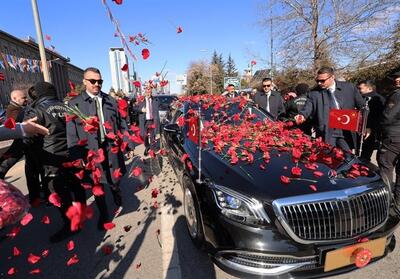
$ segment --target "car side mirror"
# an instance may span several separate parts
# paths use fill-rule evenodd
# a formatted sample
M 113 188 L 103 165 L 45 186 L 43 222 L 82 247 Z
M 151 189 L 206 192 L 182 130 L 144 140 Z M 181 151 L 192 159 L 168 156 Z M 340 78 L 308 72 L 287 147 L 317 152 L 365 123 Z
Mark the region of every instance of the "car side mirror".
M 163 129 L 164 129 L 165 132 L 172 133 L 181 133 L 181 128 L 177 125 L 179 124 L 173 123 L 165 125 Z

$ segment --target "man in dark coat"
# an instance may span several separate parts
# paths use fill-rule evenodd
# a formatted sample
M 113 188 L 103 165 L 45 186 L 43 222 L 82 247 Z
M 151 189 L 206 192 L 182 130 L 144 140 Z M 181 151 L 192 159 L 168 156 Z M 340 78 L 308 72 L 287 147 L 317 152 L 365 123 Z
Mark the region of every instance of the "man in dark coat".
M 364 140 L 361 154 L 361 158 L 369 162 L 371 158 L 373 152 L 376 148 L 378 141 L 379 129 L 379 124 L 382 112 L 384 108 L 385 98 L 379 94 L 375 90 L 375 86 L 370 80 L 366 80 L 358 83 L 357 87 L 365 100 L 369 99 L 368 103 L 369 109 L 369 113 L 367 121 L 367 134 Z
M 306 103 L 308 94 L 310 90 L 308 85 L 304 83 L 299 83 L 295 88 L 296 97 L 286 102 L 286 116 L 288 119 L 292 119 L 302 110 Z M 309 135 L 311 135 L 311 126 L 310 121 L 307 121 L 298 126 L 305 133 Z
M 360 109 L 364 104 L 364 101 L 357 89 L 353 84 L 335 80 L 334 70 L 329 67 L 323 67 L 318 70 L 316 81 L 318 86 L 308 94 L 307 102 L 299 114 L 295 117 L 297 124 L 301 124 L 307 119 L 312 118 L 312 124 L 316 131 L 316 136 L 321 137 L 326 142 L 334 146 L 336 146 L 346 151 L 351 151 L 352 148 L 356 148 L 356 134 L 352 132 L 339 129 L 333 129 L 329 128 L 329 111 L 332 109 L 352 109 L 356 108 Z
M 254 97 L 254 101 L 256 105 L 267 111 L 276 119 L 277 119 L 285 114 L 285 109 L 282 96 L 279 92 L 272 90 L 272 86 L 273 86 L 271 78 L 264 78 L 262 81 L 262 91 L 257 92 Z
M 36 137 L 37 141 L 37 144 L 32 144 L 28 147 L 26 147 L 21 139 L 16 139 L 12 144 L 8 150 L 4 153 L 0 159 L 0 178 L 4 179 L 8 171 L 25 155 L 25 173 L 30 202 L 34 207 L 40 203 L 40 193 L 43 192 L 46 201 L 49 194 L 48 188 L 43 181 L 44 174 L 44 170 L 41 163 L 37 159 L 36 153 L 41 150 L 41 143 L 42 137 Z M 7 117 L 12 118 L 18 122 L 21 122 L 24 118 L 25 111 L 27 107 L 27 98 L 26 89 L 20 88 L 12 91 L 10 95 L 12 100 L 7 108 Z M 33 87 L 28 90 L 28 96 L 33 88 Z
M 228 85 L 225 92 L 222 93 L 222 96 L 226 96 L 228 98 L 234 98 L 240 96 L 240 94 L 239 93 L 235 91 L 235 87 L 234 84 L 228 84 Z
M 145 95 L 143 100 L 138 101 L 134 109 L 138 113 L 139 117 L 139 121 L 140 135 L 144 139 L 144 143 L 145 147 L 144 156 L 147 156 L 152 144 L 155 142 L 155 134 L 159 129 L 160 124 L 159 113 L 159 103 L 156 99 L 152 97 L 152 89 L 149 85 L 145 90 Z
M 110 187 L 116 207 L 122 206 L 122 198 L 120 193 L 119 184 L 120 177 L 126 173 L 126 169 L 123 155 L 121 151 L 121 147 L 115 139 L 119 135 L 124 135 L 126 142 L 128 138 L 128 128 L 126 123 L 119 113 L 117 102 L 113 98 L 101 91 L 101 87 L 103 82 L 100 71 L 96 68 L 89 67 L 84 72 L 84 76 L 83 83 L 86 87 L 86 91 L 69 101 L 68 107 L 78 109 L 81 114 L 87 117 L 97 117 L 98 123 L 98 128 L 91 132 L 85 131 L 87 125 L 83 119 L 78 117 L 67 122 L 67 139 L 71 160 L 82 159 L 86 161 L 89 149 L 96 152 L 103 151 L 105 159 L 96 166 L 96 170 L 101 173 L 101 177 L 94 179 L 94 170 L 91 174 L 85 173 L 84 182 L 88 182 L 91 186 L 95 186 L 94 183 L 101 186 L 107 183 Z M 95 195 L 95 200 L 100 212 L 100 217 L 98 223 L 98 227 L 100 230 L 104 229 L 104 224 L 110 221 L 105 195 Z
M 381 119 L 380 125 L 382 134 L 381 145 L 378 154 L 377 159 L 381 175 L 386 184 L 392 187 L 392 191 L 394 195 L 394 200 L 397 207 L 400 207 L 400 70 L 391 76 L 394 81 L 395 90 L 387 97 Z M 393 173 L 394 167 L 396 175 L 395 184 L 392 183 Z
M 86 204 L 86 198 L 85 191 L 77 179 L 63 164 L 69 161 L 68 152 L 66 130 L 66 121 L 65 116 L 67 109 L 63 103 L 57 99 L 57 94 L 56 89 L 52 84 L 45 82 L 39 82 L 35 84 L 35 90 L 37 97 L 25 114 L 25 118 L 37 117 L 38 123 L 49 129 L 49 134 L 43 137 L 41 143 L 41 148 L 37 150 L 36 155 L 44 168 L 45 176 L 45 183 L 51 191 L 57 193 L 61 199 L 61 205 L 60 210 L 64 221 L 64 225 L 60 230 L 50 237 L 50 242 L 58 242 L 74 234 L 70 229 L 70 220 L 65 216 L 68 209 L 72 204 L 73 199 L 71 193 L 74 192 L 74 200 L 79 202 L 84 205 Z M 25 138 L 24 141 L 27 146 L 31 143 L 37 143 L 36 138 Z

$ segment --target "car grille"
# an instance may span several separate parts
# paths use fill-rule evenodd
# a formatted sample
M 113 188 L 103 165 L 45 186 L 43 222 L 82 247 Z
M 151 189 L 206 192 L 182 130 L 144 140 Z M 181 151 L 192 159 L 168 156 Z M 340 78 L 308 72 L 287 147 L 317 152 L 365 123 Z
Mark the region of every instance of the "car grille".
M 345 199 L 337 199 L 329 201 L 302 203 L 281 206 L 282 217 L 292 232 L 299 238 L 303 240 L 317 241 L 353 238 L 378 226 L 384 222 L 388 216 L 389 206 L 389 194 L 387 188 L 381 188 L 376 190 L 349 197 Z
M 300 269 L 302 270 L 313 269 L 317 267 L 318 261 L 317 256 L 312 256 L 308 257 L 300 258 L 285 256 L 281 256 L 265 255 L 261 253 L 254 253 L 246 252 L 248 253 L 236 252 L 229 252 L 227 253 L 220 253 L 220 256 L 229 261 L 240 265 L 254 268 L 271 269 L 277 268 L 278 266 L 285 265 L 298 265 L 296 270 Z

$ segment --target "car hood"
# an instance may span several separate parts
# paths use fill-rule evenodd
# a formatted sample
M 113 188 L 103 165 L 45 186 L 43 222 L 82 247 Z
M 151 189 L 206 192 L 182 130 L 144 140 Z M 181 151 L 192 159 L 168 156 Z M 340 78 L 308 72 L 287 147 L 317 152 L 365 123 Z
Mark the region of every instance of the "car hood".
M 355 178 L 347 178 L 343 175 L 355 163 L 361 163 L 354 157 L 333 169 L 322 163 L 317 163 L 317 171 L 324 173 L 321 177 L 316 177 L 313 170 L 306 169 L 304 163 L 300 162 L 296 165 L 302 169 L 302 175 L 298 178 L 293 178 L 291 171 L 292 167 L 296 166 L 291 159 L 290 155 L 285 152 L 271 152 L 271 158 L 269 163 L 260 167 L 262 160 L 255 159 L 252 164 L 246 164 L 242 162 L 236 165 L 232 165 L 229 161 L 224 159 L 213 151 L 202 151 L 202 168 L 204 175 L 214 183 L 227 187 L 247 195 L 266 201 L 271 201 L 280 198 L 323 192 L 339 190 L 369 184 L 381 179 L 379 175 L 372 171 L 368 171 L 368 176 L 362 176 Z M 290 183 L 286 184 L 281 181 L 281 176 L 291 177 Z M 258 158 L 255 154 L 254 158 Z M 334 175 L 336 171 L 338 175 Z

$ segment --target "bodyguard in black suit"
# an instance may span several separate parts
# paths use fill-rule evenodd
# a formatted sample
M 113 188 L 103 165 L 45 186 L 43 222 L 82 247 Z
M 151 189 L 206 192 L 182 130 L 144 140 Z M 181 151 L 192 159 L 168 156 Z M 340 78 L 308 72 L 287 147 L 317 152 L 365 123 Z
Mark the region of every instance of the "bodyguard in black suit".
M 76 107 L 80 112 L 86 116 L 97 116 L 99 120 L 99 127 L 95 133 L 89 133 L 84 130 L 85 125 L 80 118 L 73 119 L 67 122 L 67 140 L 71 160 L 83 159 L 85 162 L 89 150 L 97 151 L 102 148 L 105 156 L 105 160 L 97 166 L 101 172 L 100 182 L 102 185 L 109 184 L 115 203 L 118 207 L 122 205 L 122 200 L 119 187 L 119 179 L 112 174 L 119 169 L 120 173 L 124 174 L 126 170 L 124 159 L 121 149 L 116 146 L 115 141 L 106 135 L 112 132 L 115 136 L 119 133 L 123 134 L 128 131 L 127 124 L 118 111 L 118 105 L 116 101 L 107 94 L 101 91 L 101 87 L 103 82 L 100 71 L 95 68 L 87 68 L 84 72 L 84 78 L 83 83 L 87 89 L 69 102 L 69 107 Z M 100 216 L 98 224 L 98 229 L 104 229 L 103 224 L 110 221 L 105 196 L 95 196 L 95 200 L 100 212 Z M 84 180 L 93 186 L 93 180 L 91 174 L 86 171 Z M 87 141 L 85 145 L 79 144 L 83 141 Z M 106 129 L 106 126 L 111 127 Z
M 280 93 L 272 90 L 272 78 L 264 78 L 262 82 L 262 92 L 257 92 L 254 97 L 254 101 L 258 106 L 267 111 L 276 119 L 285 114 L 285 109 L 284 105 L 283 100 Z
M 383 179 L 386 184 L 392 186 L 392 191 L 394 195 L 394 200 L 397 207 L 400 207 L 400 70 L 391 76 L 394 82 L 395 90 L 387 97 L 381 119 L 380 124 L 382 134 L 381 145 L 378 154 L 377 159 L 380 170 L 380 173 Z M 395 183 L 393 186 L 393 171 L 394 167 L 396 175 Z
M 318 85 L 316 88 L 309 93 L 306 103 L 299 115 L 295 117 L 297 123 L 299 124 L 303 122 L 307 119 L 312 118 L 312 124 L 316 131 L 316 137 L 322 137 L 324 141 L 334 146 L 337 146 L 349 152 L 352 148 L 356 148 L 356 134 L 349 131 L 329 128 L 329 111 L 332 109 L 352 109 L 356 108 L 360 109 L 365 102 L 354 85 L 350 83 L 335 80 L 335 77 L 333 69 L 329 67 L 323 67 L 318 70 L 316 81 Z
M 384 107 L 385 99 L 382 95 L 378 94 L 375 90 L 375 86 L 370 80 L 366 80 L 358 83 L 357 87 L 361 94 L 364 99 L 365 100 L 369 99 L 368 103 L 369 109 L 369 113 L 367 121 L 367 135 L 364 140 L 361 154 L 361 158 L 367 161 L 370 161 L 373 151 L 377 147 L 378 137 L 380 130 L 379 124 Z

